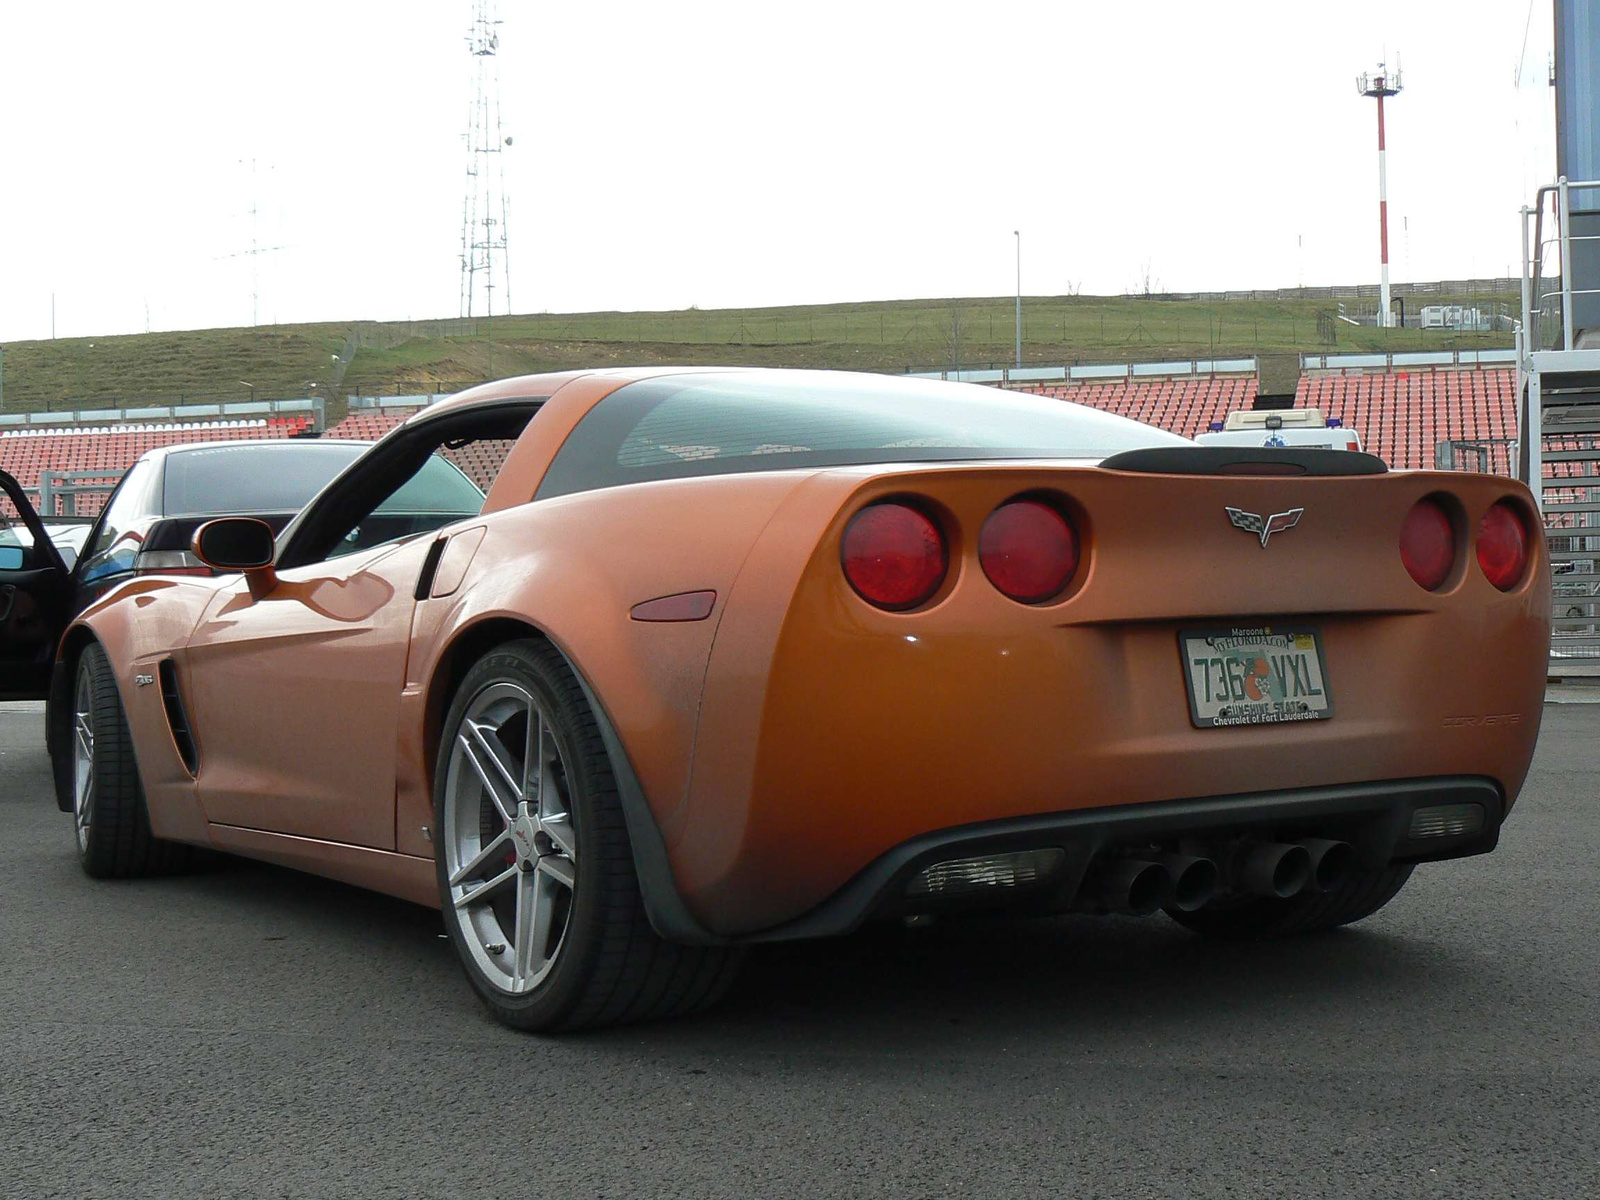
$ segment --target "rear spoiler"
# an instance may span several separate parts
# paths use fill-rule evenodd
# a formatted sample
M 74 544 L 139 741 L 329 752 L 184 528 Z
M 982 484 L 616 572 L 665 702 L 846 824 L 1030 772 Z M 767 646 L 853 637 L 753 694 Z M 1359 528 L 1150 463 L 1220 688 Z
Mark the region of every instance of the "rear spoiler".
M 1387 465 L 1376 456 L 1362 452 L 1304 447 L 1271 448 L 1216 446 L 1169 446 L 1138 449 L 1119 453 L 1103 460 L 1099 466 L 1110 470 L 1179 475 L 1249 476 L 1325 476 L 1374 475 L 1387 473 Z

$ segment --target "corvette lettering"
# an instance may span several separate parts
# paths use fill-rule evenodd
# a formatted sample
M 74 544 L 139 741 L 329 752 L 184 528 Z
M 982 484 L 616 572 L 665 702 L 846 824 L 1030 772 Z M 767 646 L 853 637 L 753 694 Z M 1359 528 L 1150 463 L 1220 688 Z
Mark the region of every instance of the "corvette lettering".
M 1266 517 L 1230 506 L 1224 507 L 1232 525 L 1244 531 L 1259 535 L 1261 545 L 1264 549 L 1273 533 L 1284 532 L 1293 528 L 1299 523 L 1305 509 L 1296 508 L 1273 514 Z

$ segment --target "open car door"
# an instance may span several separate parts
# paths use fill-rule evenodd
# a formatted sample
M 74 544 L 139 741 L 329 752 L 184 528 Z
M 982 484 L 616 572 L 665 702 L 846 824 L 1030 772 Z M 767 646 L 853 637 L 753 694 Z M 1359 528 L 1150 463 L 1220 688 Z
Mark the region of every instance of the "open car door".
M 41 520 L 14 477 L 0 471 L 0 583 L 0 700 L 46 699 L 57 647 L 70 616 L 71 587 L 68 569 L 48 535 Z

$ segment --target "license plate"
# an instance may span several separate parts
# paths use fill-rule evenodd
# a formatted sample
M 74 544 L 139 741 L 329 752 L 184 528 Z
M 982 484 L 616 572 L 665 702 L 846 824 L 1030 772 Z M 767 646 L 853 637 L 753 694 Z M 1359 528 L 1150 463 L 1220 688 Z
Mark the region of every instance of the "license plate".
M 1181 632 L 1179 637 L 1193 724 L 1201 728 L 1326 719 L 1332 716 L 1325 659 L 1319 635 L 1312 627 L 1271 625 Z

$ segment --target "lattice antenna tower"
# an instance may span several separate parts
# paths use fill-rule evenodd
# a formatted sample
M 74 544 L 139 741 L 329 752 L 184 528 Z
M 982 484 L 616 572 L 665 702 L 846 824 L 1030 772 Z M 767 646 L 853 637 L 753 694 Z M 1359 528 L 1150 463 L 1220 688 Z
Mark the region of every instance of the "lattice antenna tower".
M 219 256 L 219 261 L 247 256 L 250 260 L 252 309 L 252 326 L 259 326 L 259 260 L 261 255 L 274 253 L 290 248 L 284 245 L 260 246 L 258 234 L 258 184 L 256 160 L 252 157 L 249 161 L 250 169 L 250 206 L 246 213 L 250 219 L 250 248 L 232 254 Z M 273 169 L 269 163 L 269 171 Z
M 472 18 L 467 40 L 473 70 L 466 141 L 467 152 L 466 185 L 464 192 L 461 246 L 460 315 L 467 317 L 509 312 L 511 303 L 507 230 L 507 199 L 504 176 L 504 156 L 513 139 L 502 134 L 498 58 L 500 21 L 494 0 L 472 0 Z

